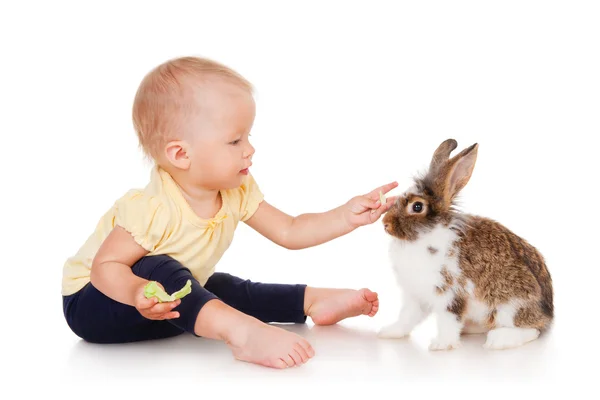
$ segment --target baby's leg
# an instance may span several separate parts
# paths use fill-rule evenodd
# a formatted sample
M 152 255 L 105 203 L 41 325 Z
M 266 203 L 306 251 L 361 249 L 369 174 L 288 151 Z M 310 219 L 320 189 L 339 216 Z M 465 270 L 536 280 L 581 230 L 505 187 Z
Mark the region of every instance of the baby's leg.
M 258 318 L 265 320 L 276 317 L 284 322 L 300 322 L 303 316 L 294 309 L 295 302 L 303 291 L 303 287 L 288 285 L 280 294 L 275 293 L 270 299 L 279 303 L 271 310 L 265 309 L 263 314 L 247 315 L 242 311 L 250 311 L 257 306 L 256 302 L 246 309 L 238 310 L 224 303 L 228 301 L 237 301 L 236 305 L 241 307 L 248 293 L 243 293 L 245 287 L 233 285 L 231 281 L 219 282 L 212 278 L 202 287 L 191 276 L 191 272 L 177 261 L 167 256 L 145 257 L 146 266 L 140 264 L 140 271 L 146 278 L 160 282 L 169 294 L 183 287 L 188 278 L 192 280 L 192 292 L 181 300 L 181 304 L 173 310 L 180 312 L 180 317 L 168 320 L 172 324 L 198 336 L 225 341 L 232 350 L 234 355 L 238 359 L 271 367 L 282 368 L 302 364 L 315 354 L 308 342 L 296 334 L 262 323 Z
M 187 331 L 196 335 L 208 338 L 223 340 L 231 347 L 236 358 L 243 360 L 268 366 L 282 368 L 302 363 L 314 355 L 314 351 L 306 341 L 297 335 L 262 323 L 256 319 L 232 308 L 221 301 L 215 295 L 204 288 L 193 278 L 189 270 L 169 256 L 146 256 L 133 266 L 133 272 L 139 276 L 160 282 L 169 294 L 181 288 L 189 278 L 192 282 L 192 292 L 180 300 L 181 304 L 173 310 L 181 314 L 179 318 L 161 321 L 147 320 L 133 307 L 114 301 L 97 290 L 91 283 L 75 294 L 64 298 L 64 311 L 68 324 L 77 335 L 90 342 L 103 343 L 121 343 L 170 337 Z
M 200 311 L 195 326 L 195 335 L 226 341 L 236 359 L 257 364 L 275 368 L 285 368 L 303 364 L 314 355 L 314 351 L 309 343 L 297 334 L 266 324 L 227 305 L 219 300 L 209 301 Z
M 133 273 L 143 278 L 160 282 L 169 294 L 182 288 L 189 278 L 192 282 L 192 292 L 181 300 L 181 304 L 173 310 L 181 314 L 179 318 L 158 321 L 147 319 L 140 314 L 135 307 L 120 303 L 108 297 L 99 291 L 90 283 L 73 295 L 64 298 L 64 306 L 65 316 L 69 325 L 74 332 L 86 341 L 98 343 L 122 343 L 164 338 L 175 336 L 187 331 L 193 333 L 197 316 L 203 305 L 217 297 L 200 286 L 199 282 L 194 279 L 189 270 L 170 257 L 166 256 L 150 256 L 140 259 L 132 268 Z
M 335 289 L 307 287 L 306 293 L 305 306 L 306 314 L 310 316 L 314 323 L 318 325 L 331 325 L 347 318 L 365 315 L 372 317 L 378 312 L 379 306 L 378 294 L 364 288 L 359 290 L 347 289 Z
M 305 322 L 304 303 L 305 285 L 265 284 L 241 279 L 225 273 L 215 273 L 204 286 L 224 302 L 216 301 L 207 303 L 200 312 L 196 325 L 196 334 L 203 336 L 225 340 L 232 350 L 235 357 L 241 360 L 278 368 L 302 364 L 315 355 L 314 351 L 307 341 L 295 334 L 276 327 L 259 322 L 300 323 Z
M 367 289 L 358 290 L 342 289 L 327 289 L 308 287 L 304 285 L 272 284 L 253 282 L 222 273 L 215 273 L 206 284 L 206 288 L 217 295 L 227 304 L 247 314 L 255 317 L 265 322 L 283 322 L 302 323 L 306 321 L 306 317 L 310 316 L 314 323 L 318 325 L 327 325 L 334 324 L 346 318 L 361 315 L 375 316 L 379 306 L 377 294 Z
M 63 311 L 68 324 L 72 331 L 83 340 L 93 343 L 124 343 L 172 337 L 183 333 L 183 330 L 164 320 L 160 321 L 146 319 L 134 307 L 120 303 L 108 297 L 95 288 L 92 284 L 88 283 L 84 288 L 72 295 L 63 297 Z
M 242 279 L 226 273 L 214 273 L 205 284 L 206 289 L 218 296 L 223 302 L 232 307 L 263 322 L 294 323 L 304 323 L 307 317 L 304 311 L 306 285 L 274 284 L 266 284 Z

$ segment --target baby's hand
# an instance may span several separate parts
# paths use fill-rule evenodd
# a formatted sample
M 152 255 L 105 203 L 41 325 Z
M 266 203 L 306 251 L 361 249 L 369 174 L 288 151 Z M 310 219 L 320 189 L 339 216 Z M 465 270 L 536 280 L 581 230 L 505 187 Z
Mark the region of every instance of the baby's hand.
M 392 197 L 385 199 L 384 195 L 399 185 L 396 181 L 391 183 L 380 187 L 365 195 L 355 197 L 346 204 L 344 210 L 344 214 L 347 222 L 354 228 L 376 222 L 393 204 L 397 197 Z M 381 204 L 381 199 L 385 200 L 385 204 Z
M 139 311 L 141 315 L 148 319 L 155 320 L 161 320 L 177 318 L 179 317 L 179 313 L 171 310 L 180 304 L 181 300 L 177 299 L 176 301 L 164 302 L 160 303 L 156 297 L 146 298 L 144 291 L 146 284 L 145 282 L 141 287 L 136 290 L 135 301 L 135 308 Z M 164 288 L 160 283 L 156 282 L 159 287 L 164 290 Z

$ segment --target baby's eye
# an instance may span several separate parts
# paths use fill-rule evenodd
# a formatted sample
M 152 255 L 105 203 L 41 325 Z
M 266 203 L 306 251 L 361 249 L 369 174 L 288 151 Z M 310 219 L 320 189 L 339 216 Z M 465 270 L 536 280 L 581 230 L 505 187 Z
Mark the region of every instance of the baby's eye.
M 235 140 L 229 143 L 232 145 L 236 145 L 240 143 L 240 139 L 236 139 L 238 140 Z

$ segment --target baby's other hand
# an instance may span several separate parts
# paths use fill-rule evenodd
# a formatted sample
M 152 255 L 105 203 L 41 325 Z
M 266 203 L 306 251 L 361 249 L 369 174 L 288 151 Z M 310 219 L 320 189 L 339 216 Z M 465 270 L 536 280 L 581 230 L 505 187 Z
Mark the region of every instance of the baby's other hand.
M 136 290 L 135 299 L 135 308 L 139 311 L 141 315 L 148 319 L 155 320 L 161 320 L 177 318 L 179 317 L 179 313 L 172 310 L 180 304 L 182 300 L 178 299 L 175 301 L 159 303 L 157 297 L 146 298 L 144 294 L 145 283 L 141 287 Z M 160 283 L 156 282 L 159 287 L 164 290 L 164 288 Z
M 376 222 L 381 216 L 384 213 L 390 209 L 397 197 L 390 197 L 386 199 L 385 204 L 382 205 L 380 201 L 380 193 L 385 194 L 398 186 L 398 182 L 393 182 L 378 188 L 367 194 L 355 197 L 348 202 L 345 206 L 344 213 L 346 220 L 352 228 L 358 227 Z

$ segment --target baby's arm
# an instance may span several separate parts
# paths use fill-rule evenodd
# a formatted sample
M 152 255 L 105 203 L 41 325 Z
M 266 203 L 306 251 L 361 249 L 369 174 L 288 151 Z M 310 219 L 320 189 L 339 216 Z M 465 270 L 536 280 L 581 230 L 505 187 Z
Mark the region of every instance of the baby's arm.
M 129 232 L 119 226 L 115 227 L 102 244 L 93 260 L 91 272 L 91 283 L 101 292 L 107 296 L 117 301 L 128 305 L 135 306 L 135 297 L 138 290 L 148 283 L 148 281 L 133 274 L 131 267 L 149 252 L 137 243 Z
M 303 249 L 321 244 L 348 233 L 354 229 L 344 220 L 341 207 L 322 213 L 308 213 L 293 217 L 279 210 L 263 200 L 254 214 L 247 222 L 248 225 L 273 242 L 288 249 Z
M 378 188 L 365 195 L 355 197 L 345 204 L 329 211 L 321 213 L 308 213 L 293 217 L 279 210 L 263 200 L 256 211 L 246 222 L 251 227 L 275 243 L 289 249 L 303 249 L 321 244 L 346 234 L 360 226 L 372 223 L 378 220 L 382 214 L 388 210 L 396 199 L 393 197 L 386 199 L 386 204 L 381 205 L 380 202 L 383 194 L 388 192 L 397 186 L 396 181 Z
M 146 298 L 144 294 L 144 288 L 149 281 L 134 274 L 131 267 L 148 252 L 133 239 L 132 235 L 120 226 L 116 226 L 102 244 L 93 261 L 91 273 L 91 282 L 100 292 L 116 301 L 135 307 L 145 318 L 156 320 L 179 318 L 179 313 L 172 309 L 179 305 L 181 300 L 159 303 L 156 298 Z

